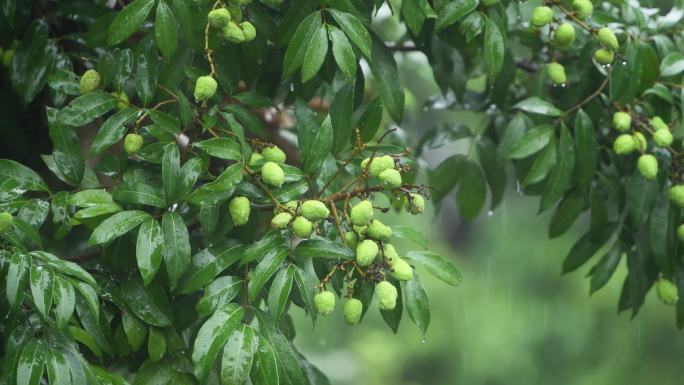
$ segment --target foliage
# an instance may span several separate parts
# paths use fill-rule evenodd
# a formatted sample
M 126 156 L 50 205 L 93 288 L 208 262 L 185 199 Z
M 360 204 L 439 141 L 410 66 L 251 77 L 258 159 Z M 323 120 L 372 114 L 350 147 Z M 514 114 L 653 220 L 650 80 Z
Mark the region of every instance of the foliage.
M 12 160 L 0 160 L 0 204 L 3 210 L 0 273 L 6 278 L 1 302 L 2 383 L 38 384 L 44 376 L 52 383 L 126 383 L 130 373 L 136 383 L 192 383 L 315 384 L 328 382 L 291 344 L 296 331 L 287 310 L 294 306 L 306 309 L 313 323 L 335 306 L 335 296 L 359 299 L 364 316 L 376 292 L 384 321 L 396 332 L 404 310 L 424 334 L 430 320 L 427 295 L 411 265 L 421 267 L 448 284 L 457 285 L 461 276 L 451 262 L 428 250 L 396 250 L 387 242 L 398 235 L 424 245 L 420 232 L 408 227 L 390 229 L 376 215 L 394 208 L 408 215 L 422 212 L 425 197 L 438 205 L 457 185 L 456 201 L 463 219 L 474 220 L 487 205 L 494 210 L 506 191 L 509 165 L 525 194 L 540 195 L 540 211 L 555 210 L 548 230 L 551 237 L 562 235 L 583 212 L 590 212 L 591 228 L 576 242 L 563 263 L 563 272 L 575 271 L 601 250 L 608 250 L 591 271 L 592 292 L 604 286 L 625 254 L 629 271 L 618 306 L 636 314 L 659 275 L 669 303 L 676 302 L 679 326 L 684 325 L 684 304 L 677 301 L 675 286 L 684 286 L 677 229 L 684 200 L 679 161 L 682 149 L 682 24 L 684 5 L 680 0 L 665 14 L 647 2 L 551 2 L 546 9 L 509 1 L 446 0 L 389 2 L 288 0 L 232 1 L 135 0 L 130 2 L 6 1 L 2 3 L 3 64 L 14 94 L 44 117 L 53 151 L 41 159 L 58 180 Z M 444 109 L 466 109 L 483 112 L 482 126 L 474 131 L 454 123 L 426 130 L 415 145 L 383 127 L 403 121 L 405 98 L 395 52 L 424 52 L 442 92 L 424 107 L 428 113 Z M 430 185 L 419 185 L 419 156 L 450 141 L 469 139 L 470 152 L 451 156 L 427 174 Z M 380 8 L 400 14 L 405 27 L 393 40 L 379 35 L 374 26 Z M 25 116 L 17 110 L 7 120 L 17 126 Z

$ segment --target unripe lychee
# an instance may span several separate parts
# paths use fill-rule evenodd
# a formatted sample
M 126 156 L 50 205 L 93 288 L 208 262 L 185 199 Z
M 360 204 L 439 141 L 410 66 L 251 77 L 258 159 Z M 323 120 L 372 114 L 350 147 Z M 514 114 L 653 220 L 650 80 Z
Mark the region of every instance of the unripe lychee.
M 619 43 L 617 38 L 615 34 L 611 29 L 607 27 L 602 27 L 597 33 L 598 38 L 601 44 L 607 48 L 613 51 L 617 51 L 619 48 Z
M 676 234 L 677 232 L 677 236 L 680 241 L 684 242 L 684 224 L 681 224 L 677 229 Z
M 361 226 L 353 225 L 352 228 L 355 233 L 362 237 L 365 237 L 367 230 L 368 226 Z
M 93 69 L 88 69 L 81 77 L 79 83 L 79 93 L 82 95 L 92 92 L 98 89 L 100 85 L 101 79 L 100 75 L 97 71 Z
M 144 142 L 144 140 L 142 136 L 138 134 L 127 134 L 124 139 L 124 149 L 127 154 L 132 155 L 138 152 L 141 148 Z
M 650 126 L 652 127 L 654 131 L 663 130 L 669 130 L 669 126 L 665 123 L 661 117 L 657 116 L 653 117 L 649 121 Z
M 367 200 L 364 200 L 351 208 L 350 213 L 350 218 L 353 224 L 357 226 L 364 226 L 369 224 L 373 216 L 373 207 L 371 202 Z
M 676 285 L 672 281 L 662 278 L 657 281 L 656 286 L 656 292 L 658 297 L 664 304 L 669 305 L 675 305 L 678 300 L 678 289 Z
M 681 208 L 684 208 L 684 185 L 671 186 L 668 193 L 670 201 L 676 205 Z
M 363 305 L 361 301 L 355 298 L 350 298 L 343 304 L 343 314 L 345 321 L 348 325 L 353 325 L 358 323 L 362 315 L 363 309 Z
M 286 158 L 286 154 L 277 146 L 273 146 L 269 147 L 262 148 L 262 152 L 263 158 L 267 161 L 269 161 L 281 164 L 285 162 Z
M 578 18 L 583 20 L 591 16 L 593 12 L 593 3 L 589 0 L 575 0 L 572 4 L 575 14 Z
M 290 201 L 286 203 L 285 202 L 285 207 L 292 211 L 292 212 L 296 213 L 299 206 L 299 202 L 295 200 L 296 201 Z
M 607 65 L 611 64 L 614 60 L 614 52 L 604 48 L 601 48 L 596 50 L 594 54 L 594 58 L 598 63 L 603 65 Z
M 251 154 L 250 159 L 248 165 L 250 166 L 254 166 L 260 161 L 265 158 L 262 155 L 262 154 L 254 152 L 254 153 Z
M 208 76 L 202 76 L 197 78 L 195 87 L 194 92 L 194 96 L 197 101 L 203 101 L 208 99 L 212 97 L 216 93 L 217 87 L 217 83 L 215 79 L 211 76 L 207 75 Z
M 618 136 L 614 142 L 613 146 L 613 150 L 616 154 L 621 155 L 628 154 L 634 152 L 637 148 L 637 144 L 633 136 L 629 134 L 623 134 Z
M 244 41 L 247 42 L 252 41 L 256 36 L 257 32 L 255 28 L 252 23 L 246 21 L 241 23 L 239 25 L 242 30 L 244 38 Z
M 379 247 L 374 241 L 366 239 L 359 243 L 356 249 L 356 259 L 358 264 L 363 267 L 368 266 L 373 263 L 379 251 Z
M 661 147 L 668 147 L 672 144 L 674 139 L 672 133 L 667 129 L 661 129 L 653 132 L 653 140 L 656 146 Z
M 123 91 L 120 92 L 111 92 L 110 94 L 113 96 L 118 99 L 118 101 L 116 107 L 117 110 L 122 110 L 130 106 L 128 95 Z
M 573 25 L 569 23 L 562 23 L 556 30 L 554 36 L 554 40 L 557 45 L 563 46 L 571 44 L 575 40 L 576 34 L 575 29 Z
M 345 243 L 349 248 L 354 249 L 357 247 L 358 243 L 358 237 L 356 233 L 352 231 L 348 231 L 344 233 L 344 239 Z
M 323 315 L 328 315 L 332 313 L 335 307 L 335 297 L 333 293 L 329 291 L 318 292 L 314 297 L 314 303 L 317 310 L 318 314 Z
M 395 169 L 388 169 L 380 173 L 379 178 L 383 186 L 387 189 L 392 190 L 397 188 L 401 186 L 402 182 L 402 178 L 400 172 Z
M 645 154 L 640 156 L 637 162 L 637 167 L 642 176 L 647 179 L 651 180 L 656 178 L 658 173 L 658 162 L 655 156 L 649 154 Z
M 297 236 L 301 238 L 306 238 L 310 236 L 313 230 L 313 224 L 307 219 L 299 215 L 292 223 L 292 227 L 293 233 Z
M 267 162 L 262 166 L 261 173 L 262 181 L 267 184 L 271 186 L 277 187 L 281 187 L 284 182 L 284 172 L 280 166 L 276 163 L 272 162 Z
M 10 49 L 5 50 L 2 55 L 2 65 L 5 67 L 10 67 L 11 64 L 14 56 L 15 50 L 10 48 Z
M 385 257 L 391 261 L 392 261 L 399 258 L 399 256 L 392 244 L 384 244 L 383 246 L 383 250 Z
M 384 225 L 383 223 L 378 220 L 372 220 L 368 226 L 367 235 L 372 238 L 378 240 L 386 240 L 390 238 L 392 234 L 392 229 L 388 226 Z
M 248 222 L 250 213 L 250 202 L 248 198 L 241 196 L 232 199 L 229 205 L 229 212 L 233 221 L 236 226 L 240 226 L 245 224 Z
M 634 132 L 632 136 L 633 136 L 634 139 L 636 144 L 637 150 L 642 151 L 644 151 L 647 147 L 648 143 L 645 136 L 640 132 Z
M 0 234 L 4 234 L 9 228 L 12 225 L 14 218 L 9 212 L 1 212 L 0 215 Z
M 243 31 L 237 23 L 232 21 L 222 28 L 222 37 L 226 40 L 235 43 L 241 43 L 245 41 L 245 36 Z
M 420 214 L 424 212 L 425 206 L 425 202 L 424 197 L 418 194 L 412 194 L 411 197 L 409 209 L 410 213 L 414 215 Z
M 613 119 L 613 125 L 616 130 L 620 132 L 625 132 L 629 130 L 631 126 L 632 119 L 630 114 L 622 111 L 614 112 Z
M 227 9 L 223 8 L 219 8 L 211 11 L 208 14 L 208 20 L 210 25 L 215 28 L 222 28 L 226 26 L 231 20 L 231 14 Z
M 386 311 L 393 310 L 396 305 L 397 294 L 398 295 L 396 287 L 387 281 L 382 281 L 377 283 L 375 287 L 375 293 L 379 300 L 379 308 Z
M 275 229 L 283 229 L 287 227 L 292 219 L 292 215 L 288 212 L 280 212 L 282 213 L 277 214 L 272 218 L 271 223 L 271 227 Z
M 322 202 L 317 200 L 310 200 L 303 202 L 301 207 L 302 211 L 302 215 L 306 218 L 312 221 L 319 221 L 328 217 L 330 212 L 326 205 Z
M 553 11 L 550 7 L 544 6 L 537 6 L 533 11 L 531 19 L 531 23 L 536 27 L 542 27 L 548 24 L 552 21 L 554 15 Z
M 561 64 L 554 62 L 547 64 L 546 69 L 547 74 L 553 83 L 557 85 L 561 85 L 566 83 L 567 81 L 566 73 L 564 68 Z
M 394 168 L 395 164 L 394 159 L 388 155 L 383 155 L 385 156 L 375 157 L 370 164 L 369 169 L 369 175 L 372 177 L 377 177 L 384 171 L 388 169 Z M 362 161 L 362 170 L 365 170 L 366 166 Z M 366 158 L 365 163 L 367 164 L 369 160 Z
M 391 274 L 395 279 L 402 281 L 410 281 L 413 277 L 413 270 L 409 264 L 404 260 L 400 258 L 395 258 L 397 259 L 393 259 L 391 264 L 393 271 Z

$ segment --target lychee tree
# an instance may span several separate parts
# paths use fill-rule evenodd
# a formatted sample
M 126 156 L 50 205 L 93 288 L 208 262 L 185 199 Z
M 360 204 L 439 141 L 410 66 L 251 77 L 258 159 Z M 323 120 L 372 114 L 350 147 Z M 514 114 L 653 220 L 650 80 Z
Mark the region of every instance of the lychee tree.
M 682 259 L 684 188 L 682 177 L 684 86 L 684 1 L 670 3 L 573 0 L 522 3 L 496 0 L 313 1 L 309 0 L 139 0 L 129 1 L 3 0 L 0 6 L 3 100 L 19 99 L 23 108 L 3 108 L 6 127 L 21 126 L 28 119 L 50 136 L 51 150 L 34 169 L 14 160 L 0 158 L 0 384 L 246 384 L 327 384 L 327 378 L 296 350 L 290 309 L 302 308 L 314 322 L 341 307 L 340 323 L 358 324 L 369 309 L 378 308 L 389 327 L 396 332 L 404 313 L 424 334 L 430 322 L 429 302 L 418 274 L 432 274 L 451 286 L 460 283 L 460 273 L 451 262 L 428 250 L 424 236 L 411 226 L 386 226 L 384 214 L 391 210 L 407 216 L 421 214 L 429 201 L 438 207 L 453 191 L 462 219 L 473 220 L 486 208 L 495 211 L 508 187 L 540 197 L 540 212 L 553 210 L 548 236 L 559 237 L 583 214 L 589 227 L 564 258 L 563 272 L 572 272 L 594 260 L 589 274 L 592 293 L 606 284 L 623 258 L 629 270 L 617 308 L 637 313 L 652 285 L 665 304 L 675 305 L 677 326 L 684 327 L 684 303 L 678 303 L 678 288 L 684 285 Z M 424 114 L 445 110 L 471 110 L 482 122 L 473 128 L 450 122 L 417 131 L 416 143 L 400 134 L 406 96 L 397 68 L 409 51 L 425 54 L 440 91 L 423 107 Z M 457 139 L 470 142 L 468 154 L 454 154 L 431 170 L 420 156 Z M 376 19 L 382 7 L 400 19 L 392 41 L 381 37 Z M 391 244 L 401 237 L 416 247 L 403 250 Z

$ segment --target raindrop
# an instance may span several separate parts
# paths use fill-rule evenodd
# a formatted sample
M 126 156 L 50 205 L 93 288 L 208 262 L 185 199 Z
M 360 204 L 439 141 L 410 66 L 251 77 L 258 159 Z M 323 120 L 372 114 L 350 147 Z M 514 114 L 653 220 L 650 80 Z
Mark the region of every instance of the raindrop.
M 425 344 L 427 342 L 425 338 L 422 338 L 421 343 Z
M 561 85 L 560 83 L 560 88 L 566 88 L 567 86 L 567 84 L 566 83 L 562 83 Z
M 516 192 L 520 194 L 521 194 L 521 185 L 519 180 L 517 180 L 516 183 Z
M 621 63 L 623 66 L 627 65 L 628 62 L 626 62 L 628 61 L 623 59 Z
M 492 217 L 494 214 L 495 213 L 491 210 L 490 209 L 487 213 L 488 218 L 489 217 Z
M 292 83 L 290 83 L 290 87 L 289 87 L 291 92 L 295 91 L 294 90 L 294 84 Z

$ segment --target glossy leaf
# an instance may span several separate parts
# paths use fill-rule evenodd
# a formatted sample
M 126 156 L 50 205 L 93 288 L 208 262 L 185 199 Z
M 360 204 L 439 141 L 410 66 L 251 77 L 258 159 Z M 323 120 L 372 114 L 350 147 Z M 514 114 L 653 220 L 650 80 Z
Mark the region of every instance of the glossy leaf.
M 138 233 L 136 247 L 136 258 L 139 271 L 145 285 L 149 284 L 156 275 L 161 264 L 164 242 L 164 238 L 162 233 L 162 229 L 158 221 L 153 218 L 149 218 L 141 224 Z
M 116 45 L 126 40 L 138 30 L 143 24 L 155 3 L 155 0 L 136 0 L 129 4 L 121 11 L 117 14 L 109 28 L 107 40 L 109 45 Z
M 117 213 L 106 219 L 95 228 L 88 241 L 89 245 L 103 244 L 123 235 L 134 229 L 144 221 L 150 217 L 150 215 L 143 211 L 131 210 Z
M 176 287 L 180 278 L 190 263 L 191 257 L 191 250 L 187 228 L 180 214 L 166 212 L 162 217 L 162 231 L 164 242 L 163 257 L 170 282 L 171 290 Z
M 218 355 L 220 350 L 229 338 L 231 334 L 237 327 L 244 314 L 243 308 L 235 305 L 232 309 L 220 310 L 214 313 L 200 328 L 198 332 L 193 345 L 192 358 L 195 376 L 202 382 L 206 379 Z
M 459 285 L 462 280 L 462 276 L 460 271 L 453 263 L 434 253 L 426 251 L 412 251 L 406 253 L 403 257 L 405 260 L 413 264 L 421 266 L 427 269 L 432 275 L 446 283 L 455 286 Z

